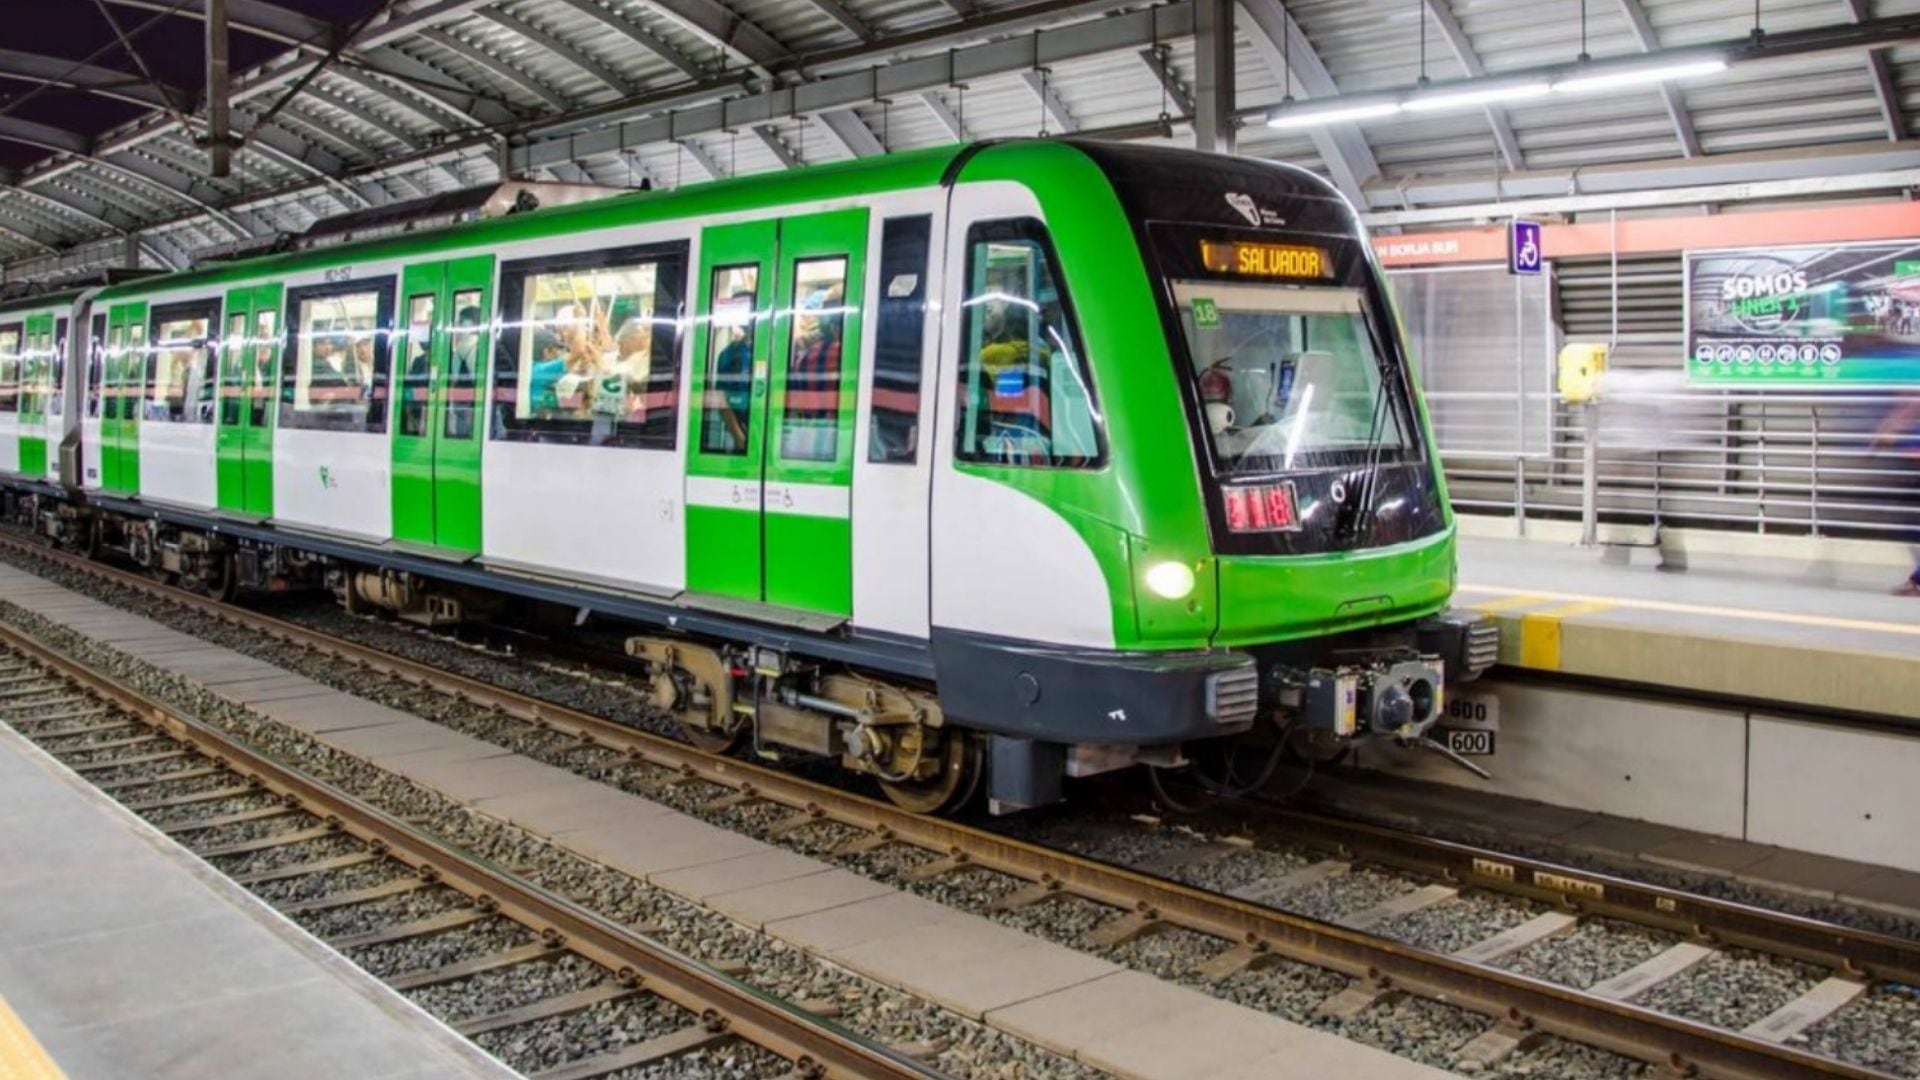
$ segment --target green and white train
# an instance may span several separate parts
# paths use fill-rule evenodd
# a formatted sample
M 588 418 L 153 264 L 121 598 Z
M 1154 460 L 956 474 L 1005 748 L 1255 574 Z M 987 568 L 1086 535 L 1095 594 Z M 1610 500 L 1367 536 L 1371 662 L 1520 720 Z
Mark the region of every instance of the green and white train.
M 0 466 L 9 516 L 65 544 L 118 554 L 210 593 L 327 584 L 351 606 L 431 624 L 544 615 L 624 629 L 658 702 L 700 743 L 837 758 L 923 811 L 952 806 L 984 776 L 1002 808 L 1057 798 L 1063 778 L 1139 761 L 1172 766 L 1197 747 L 1246 732 L 1310 732 L 1318 743 L 1381 735 L 1418 743 L 1439 714 L 1444 677 L 1471 677 L 1492 662 L 1491 626 L 1447 610 L 1455 578 L 1454 525 L 1405 348 L 1365 236 L 1349 205 L 1305 170 L 1245 159 L 1066 140 L 956 147 L 546 209 L 424 232 L 237 261 L 0 307 Z

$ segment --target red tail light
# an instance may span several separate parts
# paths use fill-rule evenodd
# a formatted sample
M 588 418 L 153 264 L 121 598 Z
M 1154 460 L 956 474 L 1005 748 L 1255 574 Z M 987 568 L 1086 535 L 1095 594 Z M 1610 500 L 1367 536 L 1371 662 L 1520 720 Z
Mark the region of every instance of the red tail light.
M 1227 523 L 1230 531 L 1237 532 L 1293 531 L 1300 528 L 1292 482 L 1281 482 L 1276 484 L 1228 486 L 1224 490 Z

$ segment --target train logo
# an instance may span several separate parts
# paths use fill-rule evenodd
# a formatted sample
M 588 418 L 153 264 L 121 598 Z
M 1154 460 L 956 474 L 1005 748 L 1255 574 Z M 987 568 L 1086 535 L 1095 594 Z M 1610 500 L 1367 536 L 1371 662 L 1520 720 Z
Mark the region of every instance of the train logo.
M 1237 192 L 1230 192 L 1223 195 L 1229 206 L 1256 227 L 1262 224 L 1262 214 L 1251 196 Z

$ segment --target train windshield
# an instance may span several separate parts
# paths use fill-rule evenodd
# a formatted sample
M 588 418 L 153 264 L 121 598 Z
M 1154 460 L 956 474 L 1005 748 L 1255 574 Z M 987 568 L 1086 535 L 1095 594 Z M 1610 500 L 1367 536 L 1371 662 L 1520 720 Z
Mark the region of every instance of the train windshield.
M 1173 290 L 1217 471 L 1223 476 L 1244 476 L 1357 464 L 1369 458 L 1396 461 L 1413 446 L 1396 388 L 1400 384 L 1384 371 L 1369 328 L 1366 300 L 1357 288 L 1175 280 Z

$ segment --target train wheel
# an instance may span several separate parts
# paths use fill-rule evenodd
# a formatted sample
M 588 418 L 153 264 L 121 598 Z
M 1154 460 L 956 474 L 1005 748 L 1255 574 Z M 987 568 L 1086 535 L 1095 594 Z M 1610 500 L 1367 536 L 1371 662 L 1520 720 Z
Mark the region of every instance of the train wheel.
M 928 814 L 957 809 L 969 802 L 977 791 L 983 772 L 983 752 L 979 741 L 959 731 L 948 731 L 942 751 L 942 768 L 936 776 L 926 781 L 902 782 L 881 781 L 880 785 L 887 798 L 898 806 L 913 813 Z

